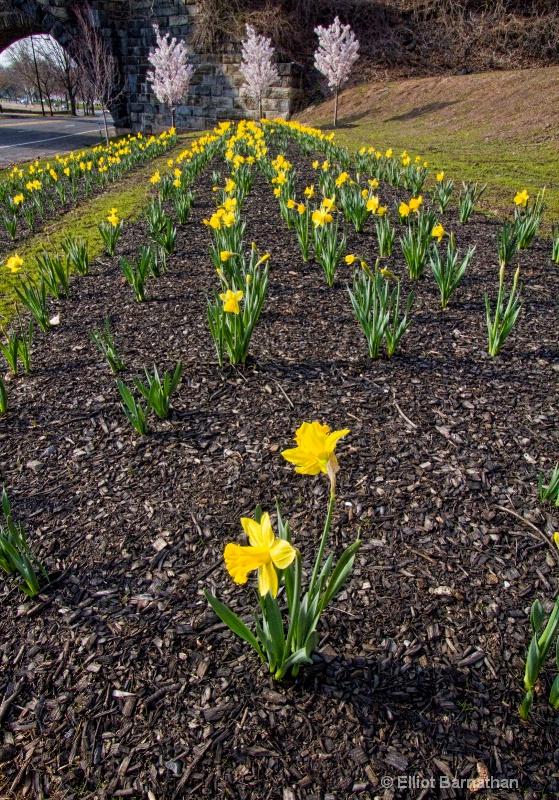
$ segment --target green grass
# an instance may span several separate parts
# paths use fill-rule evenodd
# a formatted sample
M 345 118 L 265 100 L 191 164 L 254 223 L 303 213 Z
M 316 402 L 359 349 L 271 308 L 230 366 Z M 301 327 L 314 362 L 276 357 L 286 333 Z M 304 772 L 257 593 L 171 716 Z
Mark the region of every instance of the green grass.
M 156 170 L 165 166 L 168 159 L 176 156 L 185 149 L 187 139 L 192 138 L 191 134 L 180 137 L 178 144 L 168 152 L 126 175 L 123 179 L 100 195 L 81 204 L 59 218 L 48 222 L 42 231 L 14 246 L 12 253 L 17 252 L 24 261 L 22 269 L 15 275 L 8 270 L 4 260 L 0 266 L 0 325 L 5 326 L 14 315 L 16 298 L 14 286 L 18 284 L 20 276 L 34 278 L 37 274 L 34 257 L 44 250 L 51 252 L 61 252 L 61 243 L 69 236 L 81 237 L 87 244 L 91 263 L 103 252 L 104 245 L 97 227 L 98 223 L 107 218 L 111 208 L 116 207 L 120 218 L 127 223 L 135 221 L 141 216 L 150 189 L 149 178 Z

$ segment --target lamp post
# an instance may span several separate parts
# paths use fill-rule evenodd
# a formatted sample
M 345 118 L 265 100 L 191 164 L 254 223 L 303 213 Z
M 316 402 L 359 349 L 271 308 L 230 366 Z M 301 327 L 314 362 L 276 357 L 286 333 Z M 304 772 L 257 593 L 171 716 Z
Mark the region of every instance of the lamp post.
M 40 83 L 39 73 L 38 68 L 35 51 L 33 35 L 31 35 L 31 41 L 33 57 L 39 93 L 42 112 L 43 117 L 45 117 L 45 112 L 42 93 Z

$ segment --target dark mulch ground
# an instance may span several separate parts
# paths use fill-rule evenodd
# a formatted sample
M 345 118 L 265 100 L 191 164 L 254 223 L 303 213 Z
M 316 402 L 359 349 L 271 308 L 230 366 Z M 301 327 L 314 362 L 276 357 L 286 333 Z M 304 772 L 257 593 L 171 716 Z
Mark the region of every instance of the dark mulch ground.
M 495 222 L 479 217 L 460 227 L 451 212 L 444 226 L 455 229 L 459 246 L 477 243 L 473 267 L 444 313 L 431 275 L 418 282 L 412 325 L 394 359 L 372 362 L 346 296 L 347 265 L 330 290 L 317 264 L 302 265 L 294 233 L 280 222 L 275 198 L 260 174 L 245 205 L 248 238 L 272 253 L 269 296 L 253 340 L 250 362 L 243 369 L 218 369 L 205 317 L 205 301 L 217 282 L 208 254 L 209 232 L 200 222 L 212 212 L 210 170 L 201 177 L 191 220 L 181 229 L 167 275 L 149 284 L 147 303 L 137 304 L 121 277 L 116 259 L 100 259 L 91 277 L 75 279 L 71 299 L 54 305 L 61 326 L 37 337 L 32 374 L 8 382 L 11 409 L 0 423 L 0 476 L 33 546 L 61 578 L 35 604 L 4 583 L 0 651 L 2 696 L 22 687 L 7 716 L 0 742 L 1 797 L 250 798 L 465 797 L 465 789 L 402 788 L 432 777 L 475 777 L 480 761 L 494 778 L 518 780 L 518 787 L 480 793 L 490 797 L 555 797 L 559 787 L 558 721 L 545 700 L 554 675 L 551 663 L 530 723 L 522 726 L 517 715 L 529 629 L 528 608 L 536 597 L 553 601 L 557 590 L 555 556 L 536 532 L 551 532 L 557 523 L 537 501 L 537 476 L 559 460 L 556 426 L 558 353 L 556 303 L 559 279 L 546 242 L 539 239 L 521 258 L 525 303 L 515 330 L 499 358 L 487 357 L 483 291 L 496 292 Z M 361 531 L 364 542 L 351 581 L 323 617 L 315 663 L 295 680 L 274 684 L 248 647 L 226 632 L 201 596 L 207 586 L 247 616 L 254 589 L 233 586 L 221 563 L 224 543 L 243 540 L 239 520 L 259 502 L 270 511 L 277 497 L 309 562 L 321 528 L 327 495 L 325 477 L 297 476 L 280 455 L 303 419 L 352 429 L 338 449 L 342 469 L 331 544 L 338 554 Z M 180 356 L 186 365 L 169 422 L 153 421 L 151 435 L 139 439 L 123 417 L 114 378 L 87 335 L 109 313 L 129 384 L 145 365 L 171 368 Z M 376 244 L 370 224 L 364 235 L 350 234 L 348 249 L 372 257 Z M 143 222 L 127 227 L 120 253 L 132 253 L 147 236 Z M 396 254 L 390 268 L 404 275 L 402 258 Z M 313 177 L 305 165 L 302 181 Z

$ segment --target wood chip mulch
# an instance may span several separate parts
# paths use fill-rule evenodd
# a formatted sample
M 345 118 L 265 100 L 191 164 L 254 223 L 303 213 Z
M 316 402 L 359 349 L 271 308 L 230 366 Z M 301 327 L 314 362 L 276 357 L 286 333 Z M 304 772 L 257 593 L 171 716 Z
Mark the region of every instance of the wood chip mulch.
M 452 209 L 443 220 L 461 248 L 476 243 L 473 265 L 444 312 L 431 274 L 417 282 L 412 324 L 394 358 L 371 361 L 345 289 L 352 269 L 343 263 L 330 290 L 317 263 L 302 264 L 294 232 L 285 229 L 272 190 L 259 173 L 244 208 L 248 239 L 272 254 L 268 297 L 244 367 L 218 369 L 206 319 L 206 299 L 218 284 L 208 253 L 209 229 L 201 224 L 212 212 L 211 168 L 200 177 L 191 219 L 180 230 L 167 274 L 148 283 L 148 300 L 139 305 L 121 275 L 117 258 L 100 258 L 89 277 L 74 279 L 70 300 L 51 303 L 61 325 L 46 334 L 36 333 L 31 374 L 7 381 L 10 410 L 0 421 L 0 476 L 31 545 L 46 563 L 54 583 L 29 602 L 10 582 L 2 582 L 0 632 L 0 797 L 5 798 L 233 798 L 263 800 L 472 796 L 466 788 L 439 787 L 487 774 L 510 787 L 478 791 L 475 797 L 554 798 L 559 790 L 558 719 L 546 701 L 555 674 L 551 656 L 529 724 L 518 720 L 531 604 L 538 596 L 549 611 L 557 592 L 558 556 L 546 542 L 559 520 L 538 498 L 537 479 L 559 460 L 557 308 L 559 277 L 547 242 L 538 238 L 520 259 L 524 302 L 517 325 L 497 359 L 487 356 L 483 293 L 497 296 L 496 222 L 478 215 L 460 226 Z M 207 606 L 201 591 L 207 586 L 248 620 L 254 601 L 254 581 L 235 587 L 222 565 L 225 542 L 244 542 L 239 520 L 259 503 L 272 512 L 277 497 L 308 569 L 315 552 L 328 497 L 325 477 L 298 476 L 281 456 L 303 419 L 352 430 L 337 448 L 341 468 L 331 546 L 338 555 L 361 531 L 363 542 L 351 579 L 322 618 L 314 663 L 295 678 L 275 684 L 250 648 L 230 634 Z M 137 437 L 122 413 L 114 376 L 88 336 L 108 315 L 128 382 L 147 368 L 172 369 L 180 357 L 185 370 L 166 423 L 153 418 L 149 436 Z M 349 231 L 348 248 L 374 262 L 376 242 L 371 221 L 361 236 Z M 118 251 L 131 257 L 148 236 L 145 221 L 126 227 Z M 313 177 L 309 161 L 289 152 L 299 171 L 299 193 Z M 398 244 L 389 269 L 406 276 Z M 379 193 L 391 206 L 397 194 L 383 185 Z

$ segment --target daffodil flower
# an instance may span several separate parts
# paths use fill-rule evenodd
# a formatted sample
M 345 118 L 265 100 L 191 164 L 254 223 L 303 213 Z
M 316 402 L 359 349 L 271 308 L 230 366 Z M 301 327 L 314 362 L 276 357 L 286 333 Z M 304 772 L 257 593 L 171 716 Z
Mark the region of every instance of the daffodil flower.
M 408 217 L 411 209 L 409 205 L 404 202 L 403 201 L 400 205 L 398 210 L 401 217 Z
M 444 171 L 440 171 L 442 172 L 437 173 L 436 178 L 437 182 L 442 182 L 444 179 L 445 174 Z
M 11 270 L 12 273 L 18 272 L 23 264 L 23 259 L 16 253 L 15 255 L 8 258 L 6 264 L 7 268 Z
M 423 201 L 421 195 L 416 198 L 411 198 L 409 202 L 409 210 L 417 213 Z
M 298 447 L 282 451 L 282 456 L 289 462 L 295 464 L 295 471 L 300 474 L 316 475 L 322 472 L 329 475 L 331 482 L 331 495 L 335 495 L 335 476 L 339 468 L 335 452 L 338 440 L 348 434 L 351 430 L 345 429 L 330 433 L 330 427 L 322 424 L 317 421 L 310 423 L 304 422 L 296 432 L 295 441 Z
M 379 199 L 377 196 L 373 196 L 367 201 L 366 205 L 366 209 L 374 214 L 377 210 L 379 206 Z
M 349 254 L 345 256 L 345 261 L 348 265 L 352 265 L 358 258 L 357 256 L 352 254 Z
M 312 220 L 315 226 L 315 228 L 322 227 L 327 223 L 332 223 L 333 219 L 332 215 L 323 208 L 314 211 L 312 215 Z
M 308 199 L 311 199 L 314 195 L 314 185 L 310 185 L 312 186 L 307 186 L 304 191 L 304 193 Z
M 223 311 L 238 314 L 240 313 L 240 307 L 239 303 L 243 296 L 243 291 L 233 291 L 229 288 L 226 293 L 218 295 L 223 302 Z
M 514 201 L 517 206 L 521 206 L 526 207 L 529 198 L 529 194 L 525 188 L 524 190 L 517 192 L 515 196 Z
M 438 240 L 440 242 L 444 236 L 445 232 L 443 225 L 439 222 L 438 224 L 434 226 L 431 232 L 432 236 Z
M 303 204 L 298 204 L 297 206 L 297 210 L 300 215 L 304 214 L 305 213 L 307 209 L 305 205 Z
M 278 578 L 276 569 L 286 569 L 295 559 L 296 551 L 290 543 L 283 539 L 275 538 L 268 513 L 264 513 L 260 523 L 250 518 L 242 517 L 241 522 L 251 546 L 243 546 L 232 543 L 227 544 L 224 551 L 224 557 L 226 568 L 236 584 L 244 584 L 248 581 L 248 572 L 258 570 L 258 592 L 263 597 L 270 592 L 275 598 L 278 590 Z
M 222 262 L 226 262 L 233 256 L 237 255 L 239 254 L 230 251 L 224 250 L 220 252 L 220 258 Z

